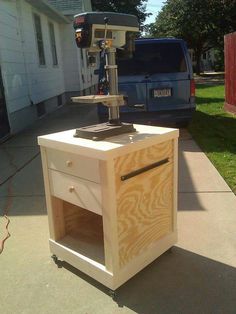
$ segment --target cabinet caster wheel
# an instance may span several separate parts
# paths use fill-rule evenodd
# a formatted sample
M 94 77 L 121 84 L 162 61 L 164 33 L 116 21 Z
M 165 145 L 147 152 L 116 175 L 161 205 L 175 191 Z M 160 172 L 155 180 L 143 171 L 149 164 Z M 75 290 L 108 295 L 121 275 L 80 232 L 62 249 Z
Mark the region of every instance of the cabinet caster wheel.
M 116 297 L 116 292 L 113 290 L 109 290 L 109 295 L 114 301 Z
M 57 265 L 58 268 L 61 268 L 62 267 L 61 262 L 55 254 L 54 253 L 51 257 L 56 265 Z
M 54 253 L 51 257 L 55 263 L 58 263 L 58 258 Z

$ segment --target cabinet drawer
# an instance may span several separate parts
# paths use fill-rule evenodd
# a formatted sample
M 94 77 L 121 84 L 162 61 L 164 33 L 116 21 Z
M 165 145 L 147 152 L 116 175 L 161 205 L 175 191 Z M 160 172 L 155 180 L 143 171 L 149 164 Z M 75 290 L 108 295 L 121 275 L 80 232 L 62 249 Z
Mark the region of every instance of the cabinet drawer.
M 99 160 L 78 155 L 71 153 L 61 151 L 52 149 L 47 149 L 47 153 L 48 167 L 51 169 L 59 171 L 88 180 L 99 183 L 100 182 L 99 165 Z
M 100 215 L 102 215 L 102 205 L 101 188 L 99 184 L 79 178 L 60 172 L 52 170 L 49 170 L 49 178 L 50 184 L 51 194 L 59 198 L 76 205 L 91 211 Z

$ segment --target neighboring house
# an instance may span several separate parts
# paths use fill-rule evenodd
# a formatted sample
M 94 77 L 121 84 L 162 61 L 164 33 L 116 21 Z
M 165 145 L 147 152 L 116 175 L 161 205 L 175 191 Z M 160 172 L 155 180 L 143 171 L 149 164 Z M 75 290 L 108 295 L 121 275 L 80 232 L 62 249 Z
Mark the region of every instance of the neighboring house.
M 214 71 L 215 67 L 215 60 L 216 62 L 215 54 L 215 50 L 216 49 L 212 48 L 206 52 L 203 53 L 201 57 L 201 62 L 203 70 L 204 71 Z
M 215 67 L 215 63 L 216 59 L 215 56 L 215 52 L 214 47 L 206 52 L 204 52 L 201 56 L 201 70 L 202 72 L 207 71 L 214 71 Z M 189 49 L 190 57 L 192 61 L 193 68 L 195 68 L 196 64 L 196 60 L 195 55 L 193 49 Z
M 0 0 L 0 140 L 23 129 L 40 117 L 54 110 L 65 103 L 71 95 L 86 93 L 96 84 L 96 78 L 93 74 L 94 68 L 87 68 L 87 59 L 85 51 L 77 48 L 74 39 L 74 32 L 72 24 L 72 16 L 83 11 L 91 11 L 91 4 L 89 0 L 67 1 L 21 0 Z

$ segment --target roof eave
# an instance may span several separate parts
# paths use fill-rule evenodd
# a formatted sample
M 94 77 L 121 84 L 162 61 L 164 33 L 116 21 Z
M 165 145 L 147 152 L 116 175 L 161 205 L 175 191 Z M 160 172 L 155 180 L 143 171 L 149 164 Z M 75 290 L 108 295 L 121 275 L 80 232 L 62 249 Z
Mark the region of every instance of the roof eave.
M 43 0 L 26 0 L 26 2 L 27 2 L 36 8 L 41 11 L 45 14 L 59 23 L 62 24 L 64 23 L 69 24 L 71 23 L 70 19 L 69 19 L 63 15 L 48 3 L 47 1 Z

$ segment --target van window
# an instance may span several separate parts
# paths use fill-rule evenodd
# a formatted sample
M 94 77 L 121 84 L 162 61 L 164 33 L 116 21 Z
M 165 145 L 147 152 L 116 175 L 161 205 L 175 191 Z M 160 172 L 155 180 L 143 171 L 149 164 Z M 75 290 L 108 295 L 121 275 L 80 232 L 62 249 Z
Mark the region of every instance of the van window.
M 142 44 L 135 44 L 135 52 L 127 54 L 126 52 L 121 50 L 117 50 L 117 55 L 118 73 L 120 76 L 135 75 L 149 75 L 161 73 L 169 73 L 186 72 L 187 68 L 183 50 L 180 43 L 146 43 Z

